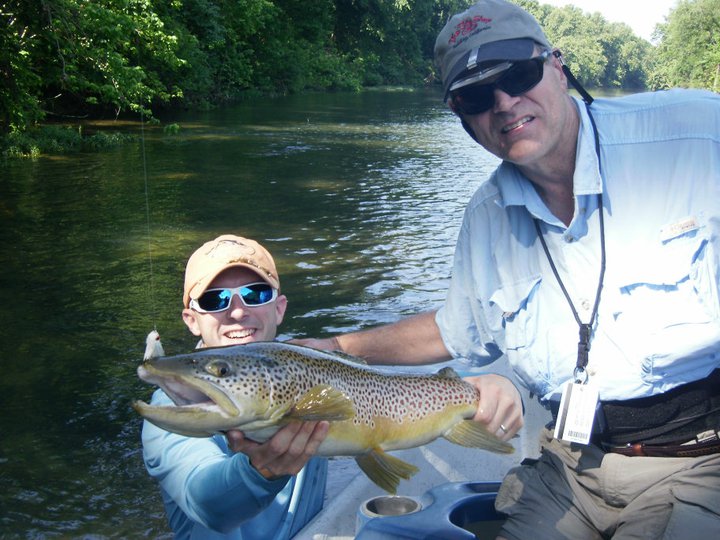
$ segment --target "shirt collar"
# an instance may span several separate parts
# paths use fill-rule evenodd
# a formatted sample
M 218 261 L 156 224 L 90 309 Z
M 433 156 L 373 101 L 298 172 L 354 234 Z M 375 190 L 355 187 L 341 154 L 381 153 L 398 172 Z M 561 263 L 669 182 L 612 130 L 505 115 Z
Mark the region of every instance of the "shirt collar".
M 575 196 L 598 194 L 602 192 L 602 180 L 599 169 L 598 158 L 595 148 L 595 140 L 591 122 L 583 102 L 573 97 L 580 116 L 580 125 L 576 153 L 576 166 L 573 179 Z M 558 221 L 553 218 L 549 218 L 547 209 L 529 180 L 524 176 L 514 164 L 503 161 L 498 170 L 498 188 L 502 199 L 498 202 L 502 207 L 515 206 L 526 206 L 531 213 L 549 222 Z
M 579 132 L 576 155 L 576 166 L 573 179 L 574 185 L 574 192 L 576 196 L 602 193 L 602 181 L 600 170 L 599 159 L 596 150 L 595 135 L 593 131 L 593 126 L 586 107 L 584 103 L 578 99 L 573 97 L 581 119 L 581 124 Z

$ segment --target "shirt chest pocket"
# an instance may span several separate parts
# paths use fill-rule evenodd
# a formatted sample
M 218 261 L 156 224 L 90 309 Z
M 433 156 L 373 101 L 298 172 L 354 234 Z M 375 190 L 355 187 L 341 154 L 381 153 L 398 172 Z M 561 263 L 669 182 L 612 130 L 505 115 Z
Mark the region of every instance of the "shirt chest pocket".
M 644 251 L 645 258 L 627 257 L 618 290 L 618 301 L 614 308 L 614 319 L 621 329 L 627 346 L 639 354 L 643 363 L 643 377 L 651 381 L 673 374 L 687 368 L 689 361 L 710 362 L 720 342 L 720 303 L 718 299 L 718 254 L 710 239 L 694 233 L 673 240 L 653 250 Z
M 535 275 L 509 284 L 505 284 L 496 290 L 490 297 L 490 305 L 494 318 L 499 319 L 495 327 L 501 329 L 502 335 L 500 343 L 504 342 L 504 349 L 509 350 L 516 350 L 529 347 L 534 339 L 538 323 L 537 316 L 537 303 L 533 299 L 542 280 L 541 275 Z
M 622 299 L 615 313 L 616 317 L 630 317 L 636 325 L 653 326 L 658 330 L 680 324 L 706 323 L 718 319 L 720 307 L 718 300 L 718 261 L 708 240 L 699 236 L 677 239 L 654 250 L 643 252 L 643 258 L 631 257 L 626 258 L 619 286 L 619 292 Z

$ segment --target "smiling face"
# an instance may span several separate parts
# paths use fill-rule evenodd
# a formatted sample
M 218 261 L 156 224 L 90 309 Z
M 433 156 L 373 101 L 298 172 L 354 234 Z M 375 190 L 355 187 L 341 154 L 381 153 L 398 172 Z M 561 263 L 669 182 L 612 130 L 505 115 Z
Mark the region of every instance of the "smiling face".
M 184 309 L 182 313 L 183 320 L 193 334 L 202 338 L 204 345 L 208 347 L 244 344 L 257 341 L 270 341 L 275 338 L 278 327 L 282 322 L 287 305 L 287 297 L 279 294 L 275 300 L 263 305 L 251 307 L 245 306 L 237 295 L 233 295 L 228 310 L 211 313 L 202 313 L 189 308 Z M 263 280 L 258 274 L 244 267 L 232 267 L 222 272 L 208 285 L 207 289 L 220 288 L 234 288 Z
M 474 133 L 478 142 L 486 149 L 501 159 L 514 163 L 522 169 L 557 168 L 557 163 L 574 158 L 579 118 L 574 103 L 567 93 L 567 82 L 560 61 L 551 55 L 549 60 L 545 62 L 543 78 L 535 87 L 523 94 L 513 97 L 501 90 L 495 89 L 495 104 L 489 111 L 475 115 L 463 115 L 463 119 Z

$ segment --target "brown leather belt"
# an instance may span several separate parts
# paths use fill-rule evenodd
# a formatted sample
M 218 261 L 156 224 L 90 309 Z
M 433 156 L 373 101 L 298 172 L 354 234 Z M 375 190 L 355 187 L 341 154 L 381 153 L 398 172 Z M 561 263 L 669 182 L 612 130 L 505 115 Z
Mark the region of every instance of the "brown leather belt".
M 710 441 L 676 445 L 653 445 L 641 443 L 631 444 L 624 446 L 617 446 L 606 448 L 607 452 L 617 453 L 628 456 L 661 457 L 696 457 L 720 453 L 720 440 L 716 439 Z

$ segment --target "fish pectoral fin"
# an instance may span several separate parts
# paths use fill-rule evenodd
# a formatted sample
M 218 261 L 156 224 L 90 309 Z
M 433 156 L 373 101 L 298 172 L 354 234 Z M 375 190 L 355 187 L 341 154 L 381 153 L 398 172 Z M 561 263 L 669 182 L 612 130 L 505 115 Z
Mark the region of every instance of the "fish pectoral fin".
M 499 453 L 510 453 L 514 452 L 513 446 L 508 443 L 503 441 L 489 431 L 479 423 L 472 420 L 463 420 L 454 426 L 444 434 L 444 438 L 455 444 L 467 447 L 474 447 L 488 450 Z
M 292 409 L 287 413 L 288 418 L 306 421 L 318 420 L 337 421 L 341 421 L 349 419 L 355 416 L 356 412 L 354 404 L 344 393 L 329 385 L 323 384 L 312 388 L 304 395 L 300 399 Z
M 369 452 L 355 458 L 358 465 L 371 481 L 389 493 L 395 494 L 401 478 L 408 480 L 420 470 L 417 467 L 400 459 L 386 453 L 382 449 L 376 448 Z

